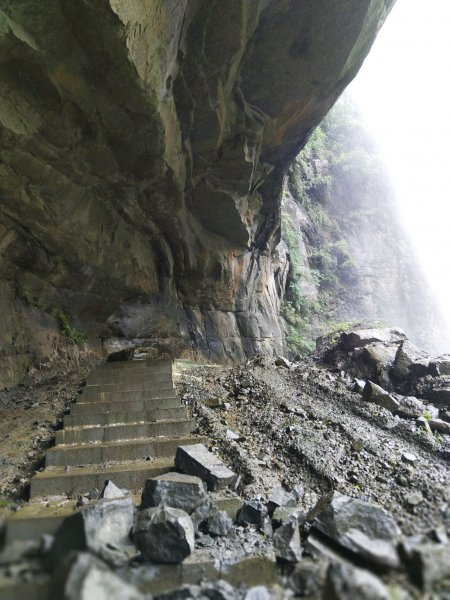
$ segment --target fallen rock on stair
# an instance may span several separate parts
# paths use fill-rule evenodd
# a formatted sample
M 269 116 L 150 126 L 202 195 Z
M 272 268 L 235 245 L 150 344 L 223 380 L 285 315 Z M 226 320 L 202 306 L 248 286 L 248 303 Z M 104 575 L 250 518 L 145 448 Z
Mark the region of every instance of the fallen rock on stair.
M 146 560 L 164 563 L 180 563 L 193 552 L 195 544 L 194 539 L 194 527 L 188 514 L 184 510 L 166 507 L 147 508 L 138 513 L 133 528 L 133 538 L 142 555 Z
M 70 553 L 55 575 L 52 584 L 51 598 L 65 600 L 109 600 L 113 599 L 128 600 L 143 600 L 147 598 L 135 588 L 125 582 L 107 568 L 106 564 L 91 555 L 90 553 Z
M 207 484 L 208 490 L 213 491 L 226 487 L 234 483 L 236 476 L 218 457 L 213 454 L 202 444 L 194 444 L 187 446 L 179 446 L 176 452 L 175 463 L 176 467 L 183 471 L 184 473 L 200 477 Z
M 104 487 L 100 495 L 101 498 L 106 499 L 121 498 L 129 495 L 129 492 L 127 490 L 123 490 L 119 488 L 110 480 L 106 480 Z
M 118 498 L 110 500 L 101 500 L 94 504 L 88 506 L 68 517 L 64 520 L 56 533 L 52 553 L 53 563 L 57 564 L 71 551 L 85 552 L 90 551 L 113 565 L 119 565 L 128 560 L 133 551 L 129 535 L 133 525 L 134 515 L 134 507 L 131 498 Z
M 190 514 L 207 499 L 207 495 L 203 481 L 198 477 L 175 472 L 172 472 L 147 480 L 142 495 L 141 507 L 145 509 L 151 507 L 164 506 L 181 509 Z

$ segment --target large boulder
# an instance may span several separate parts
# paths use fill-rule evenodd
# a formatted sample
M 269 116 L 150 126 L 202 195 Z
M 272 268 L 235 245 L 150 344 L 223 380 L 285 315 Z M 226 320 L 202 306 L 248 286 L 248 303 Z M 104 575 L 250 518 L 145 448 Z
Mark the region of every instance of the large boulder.
M 194 527 L 188 514 L 180 509 L 160 507 L 146 509 L 138 513 L 133 528 L 133 538 L 138 548 L 146 560 L 164 563 L 180 563 L 194 551 Z
M 390 513 L 377 505 L 357 499 L 334 493 L 331 499 L 319 513 L 313 523 L 314 528 L 326 535 L 336 543 L 359 557 L 380 567 L 395 568 L 399 567 L 399 559 L 396 547 L 397 541 L 401 533 L 399 527 Z
M 406 339 L 406 334 L 401 328 L 373 328 L 371 329 L 360 329 L 343 332 L 341 333 L 339 342 L 341 347 L 344 351 L 350 352 L 358 348 L 366 347 L 370 344 L 378 343 L 393 344 L 399 344 Z
M 399 346 L 396 353 L 391 375 L 394 379 L 405 384 L 408 383 L 412 376 L 417 377 L 423 376 L 429 374 L 429 357 L 428 353 L 420 349 L 408 340 L 404 340 Z

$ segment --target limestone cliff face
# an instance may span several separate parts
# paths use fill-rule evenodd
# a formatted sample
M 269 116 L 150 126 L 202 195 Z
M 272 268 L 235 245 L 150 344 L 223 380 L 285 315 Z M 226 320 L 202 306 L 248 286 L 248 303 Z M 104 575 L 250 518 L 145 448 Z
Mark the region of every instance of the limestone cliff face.
M 0 276 L 5 318 L 1 326 L 2 380 L 13 381 L 26 364 L 39 359 L 58 328 L 53 315 L 64 313 L 86 334 L 91 345 L 108 351 L 138 340 L 179 353 L 196 348 L 212 357 L 242 358 L 255 352 L 280 351 L 284 340 L 278 317 L 287 264 L 279 245 L 281 183 L 287 166 L 358 69 L 390 7 L 392 0 L 315 0 L 113 0 L 0 0 Z M 47 339 L 40 351 L 35 343 L 37 330 Z

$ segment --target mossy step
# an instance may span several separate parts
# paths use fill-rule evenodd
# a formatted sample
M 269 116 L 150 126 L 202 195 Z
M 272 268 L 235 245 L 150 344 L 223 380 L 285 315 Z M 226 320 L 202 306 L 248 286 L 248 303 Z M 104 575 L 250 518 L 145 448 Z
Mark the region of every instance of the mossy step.
M 46 453 L 46 466 L 70 466 L 100 464 L 112 462 L 137 460 L 148 457 L 155 458 L 171 456 L 175 454 L 178 446 L 202 443 L 207 439 L 201 436 L 174 436 L 172 437 L 152 437 L 135 441 L 107 442 L 64 446 L 60 445 L 49 449 Z
M 64 420 L 64 427 L 102 426 L 116 424 L 151 422 L 162 420 L 179 419 L 183 419 L 187 417 L 187 407 L 179 405 L 173 408 L 158 408 L 146 411 L 124 411 L 104 413 L 78 414 L 65 415 Z
M 155 436 L 169 436 L 187 434 L 191 433 L 196 427 L 196 420 L 188 419 L 182 419 L 178 420 L 162 420 L 154 422 L 146 423 L 114 424 L 102 426 L 67 428 L 56 432 L 56 444 L 60 445 L 80 444 L 94 442 L 103 442 L 123 440 L 136 440 L 140 438 L 147 438 Z
M 99 464 L 86 467 L 72 467 L 67 470 L 63 467 L 52 467 L 36 474 L 31 480 L 30 498 L 34 499 L 38 497 L 60 495 L 64 494 L 76 498 L 78 494 L 88 493 L 92 489 L 102 489 L 106 480 L 111 479 L 118 487 L 127 489 L 131 491 L 142 489 L 147 479 L 166 473 L 174 469 L 174 460 L 172 455 L 152 460 L 139 460 L 105 465 Z

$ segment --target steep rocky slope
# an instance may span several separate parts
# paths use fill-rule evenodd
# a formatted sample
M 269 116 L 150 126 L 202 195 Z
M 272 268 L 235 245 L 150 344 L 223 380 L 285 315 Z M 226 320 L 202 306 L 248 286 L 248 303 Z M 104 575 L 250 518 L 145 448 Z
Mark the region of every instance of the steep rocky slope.
M 279 245 L 280 197 L 283 174 L 314 128 L 358 70 L 393 0 L 368 0 L 300 2 L 293 0 L 233 0 L 225 4 L 217 0 L 46 0 L 0 1 L 0 292 L 2 310 L 0 384 L 16 381 L 30 362 L 47 359 L 55 349 L 60 328 L 74 338 L 77 327 L 87 336 L 92 348 L 109 352 L 137 339 L 178 354 L 195 348 L 210 356 L 241 358 L 256 351 L 268 353 L 281 348 L 283 338 L 278 317 L 286 267 Z
M 387 169 L 373 139 L 364 127 L 363 120 L 348 94 L 344 94 L 317 129 L 292 166 L 285 189 L 282 207 L 282 236 L 286 243 L 290 265 L 287 282 L 284 312 L 290 324 L 289 339 L 293 352 L 315 348 L 315 338 L 342 323 L 361 322 L 380 322 L 390 326 L 399 325 L 407 331 L 413 341 L 429 351 L 442 352 L 448 349 L 444 321 L 437 303 L 433 298 L 414 253 L 414 248 L 407 237 L 398 211 L 394 188 Z

